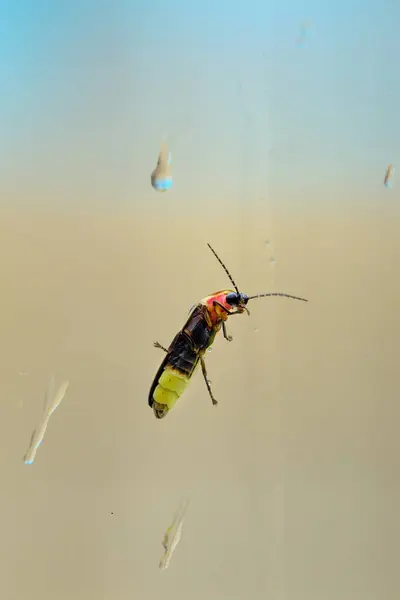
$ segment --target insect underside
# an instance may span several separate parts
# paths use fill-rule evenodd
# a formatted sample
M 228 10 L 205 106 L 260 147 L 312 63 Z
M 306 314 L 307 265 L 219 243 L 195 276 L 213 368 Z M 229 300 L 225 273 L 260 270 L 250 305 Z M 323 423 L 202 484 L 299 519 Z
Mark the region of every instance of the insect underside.
M 154 379 L 150 390 L 148 403 L 157 419 L 163 419 L 174 406 L 187 387 L 196 368 L 200 365 L 205 383 L 213 405 L 217 405 L 217 401 L 213 394 L 205 363 L 204 356 L 206 350 L 210 348 L 218 331 L 222 329 L 225 340 L 232 341 L 232 336 L 228 335 L 225 323 L 228 317 L 237 314 L 250 313 L 247 307 L 248 301 L 257 298 L 272 296 L 282 296 L 307 302 L 306 299 L 284 293 L 272 292 L 250 296 L 240 293 L 232 277 L 224 264 L 210 245 L 207 244 L 227 274 L 235 290 L 222 290 L 204 298 L 200 303 L 194 306 L 183 329 L 176 335 L 168 349 L 155 341 L 154 346 L 162 350 L 166 355 Z

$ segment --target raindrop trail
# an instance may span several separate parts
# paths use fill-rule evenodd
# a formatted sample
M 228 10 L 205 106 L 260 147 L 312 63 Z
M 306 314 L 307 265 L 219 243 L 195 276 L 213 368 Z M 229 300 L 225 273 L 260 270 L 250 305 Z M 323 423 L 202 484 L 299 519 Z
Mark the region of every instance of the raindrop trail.
M 38 449 L 43 441 L 49 420 L 52 414 L 60 404 L 65 395 L 69 385 L 69 381 L 63 382 L 58 390 L 57 394 L 51 400 L 50 392 L 54 385 L 54 379 L 53 377 L 47 389 L 46 395 L 45 408 L 42 418 L 33 433 L 31 438 L 30 445 L 24 457 L 25 464 L 33 464 Z

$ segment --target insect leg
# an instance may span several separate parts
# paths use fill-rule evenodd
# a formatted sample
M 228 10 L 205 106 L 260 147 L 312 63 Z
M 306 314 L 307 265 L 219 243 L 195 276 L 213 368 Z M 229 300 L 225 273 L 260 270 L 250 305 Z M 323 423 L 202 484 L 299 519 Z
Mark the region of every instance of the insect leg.
M 222 322 L 222 326 L 224 338 L 228 341 L 232 341 L 233 340 L 232 336 L 227 334 L 226 326 L 225 322 Z
M 166 353 L 169 351 L 158 342 L 157 341 L 153 343 L 154 347 L 161 349 Z
M 217 405 L 218 403 L 214 396 L 212 392 L 210 383 L 208 379 L 206 367 L 205 362 L 203 357 L 200 357 L 201 365 L 204 378 L 207 388 L 208 391 L 212 401 L 213 405 Z

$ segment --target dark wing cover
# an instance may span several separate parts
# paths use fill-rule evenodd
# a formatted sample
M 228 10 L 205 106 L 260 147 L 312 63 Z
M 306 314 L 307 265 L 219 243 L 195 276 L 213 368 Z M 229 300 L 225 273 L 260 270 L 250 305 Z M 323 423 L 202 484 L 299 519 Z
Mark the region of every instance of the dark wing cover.
M 183 374 L 188 380 L 192 375 L 199 358 L 199 352 L 193 345 L 191 337 L 185 331 L 180 331 L 175 337 L 169 349 L 154 378 L 149 394 L 148 402 L 149 406 L 152 406 L 154 402 L 153 395 L 154 391 L 163 372 L 166 368 L 168 366 L 172 367 Z
M 168 348 L 168 352 L 165 356 L 155 376 L 149 392 L 148 403 L 151 408 L 154 402 L 153 393 L 164 370 L 168 366 L 172 366 L 183 373 L 190 379 L 199 358 L 199 352 L 208 347 L 211 333 L 204 315 L 205 306 L 197 305 L 191 313 L 183 329 L 177 334 Z
M 191 339 L 193 348 L 197 351 L 205 350 L 209 345 L 212 332 L 212 327 L 209 326 L 207 322 L 207 308 L 203 305 L 199 304 L 195 308 L 188 319 L 182 331 L 186 332 Z
M 155 376 L 149 392 L 148 400 L 148 404 L 151 408 L 152 407 L 154 402 L 153 394 L 158 384 L 158 381 L 162 374 L 165 368 L 169 362 L 169 355 L 166 355 L 157 372 Z
M 170 360 L 171 354 L 173 350 L 174 344 L 180 332 L 175 336 L 175 337 L 169 347 L 168 352 L 165 356 L 154 378 L 149 392 L 148 403 L 149 406 L 152 407 L 154 402 L 153 395 L 154 391 L 158 384 L 159 379 L 161 376 L 166 366 L 170 364 Z

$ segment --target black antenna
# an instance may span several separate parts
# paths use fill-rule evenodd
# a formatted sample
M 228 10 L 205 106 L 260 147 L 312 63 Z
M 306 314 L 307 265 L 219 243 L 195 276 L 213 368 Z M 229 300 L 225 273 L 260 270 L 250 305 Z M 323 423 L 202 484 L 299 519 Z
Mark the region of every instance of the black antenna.
M 240 295 L 240 293 L 237 286 L 227 268 L 223 262 L 221 260 L 215 251 L 209 243 L 207 243 L 208 246 L 213 253 L 216 258 L 223 268 L 228 276 L 238 295 Z
M 273 296 L 282 296 L 306 302 L 308 302 L 308 300 L 303 298 L 291 295 L 284 293 L 261 293 L 263 294 L 259 294 L 252 296 L 248 297 L 248 301 L 249 300 L 262 297 Z

